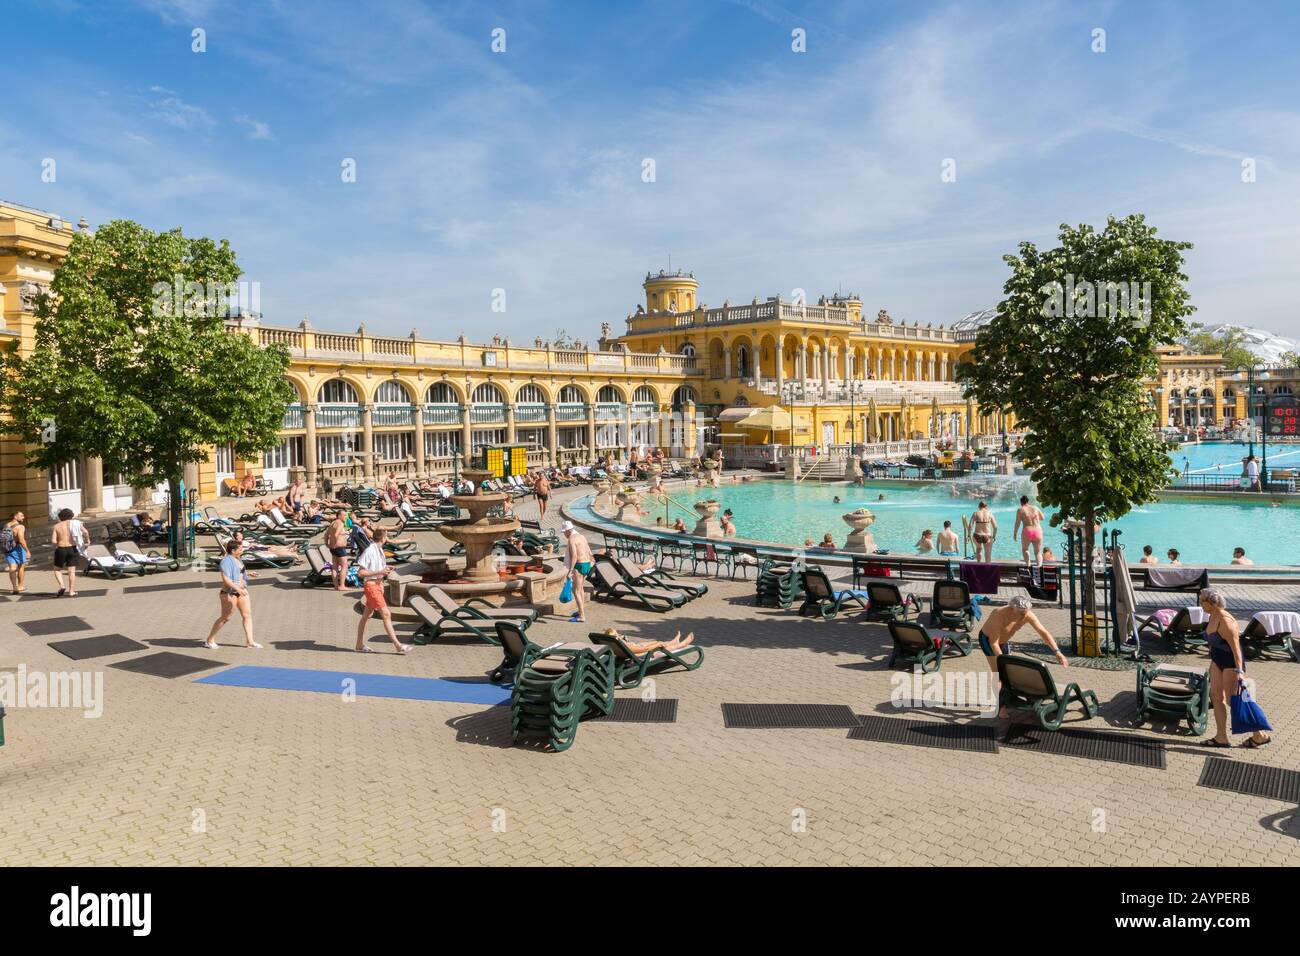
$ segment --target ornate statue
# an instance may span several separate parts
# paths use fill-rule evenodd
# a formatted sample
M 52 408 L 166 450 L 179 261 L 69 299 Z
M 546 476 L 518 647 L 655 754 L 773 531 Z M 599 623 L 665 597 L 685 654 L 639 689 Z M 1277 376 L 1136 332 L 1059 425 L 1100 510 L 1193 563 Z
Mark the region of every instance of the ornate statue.
M 27 313 L 35 311 L 37 298 L 46 291 L 44 287 L 38 283 L 30 281 L 24 281 L 19 287 L 20 308 Z
M 881 324 L 893 324 L 893 321 L 889 314 L 886 310 L 882 309 L 878 312 L 877 318 L 877 322 Z
M 601 334 L 602 338 L 610 338 L 612 331 L 611 325 L 607 322 L 603 322 L 601 325 Z

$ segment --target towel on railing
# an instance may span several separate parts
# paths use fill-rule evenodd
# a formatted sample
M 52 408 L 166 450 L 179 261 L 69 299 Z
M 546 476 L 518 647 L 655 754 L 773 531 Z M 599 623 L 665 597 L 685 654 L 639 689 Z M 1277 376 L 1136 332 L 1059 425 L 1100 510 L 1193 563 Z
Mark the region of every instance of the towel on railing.
M 968 585 L 971 594 L 998 594 L 1000 579 L 1000 569 L 998 565 L 993 563 L 961 562 L 960 571 L 961 580 Z
M 1204 568 L 1178 567 L 1151 567 L 1147 569 L 1147 579 L 1150 585 L 1157 588 L 1183 588 L 1192 586 L 1198 583 L 1206 572 Z
M 1293 634 L 1300 633 L 1300 614 L 1291 611 L 1270 610 L 1255 612 L 1252 619 L 1260 624 L 1270 636 L 1275 635 L 1289 633 Z

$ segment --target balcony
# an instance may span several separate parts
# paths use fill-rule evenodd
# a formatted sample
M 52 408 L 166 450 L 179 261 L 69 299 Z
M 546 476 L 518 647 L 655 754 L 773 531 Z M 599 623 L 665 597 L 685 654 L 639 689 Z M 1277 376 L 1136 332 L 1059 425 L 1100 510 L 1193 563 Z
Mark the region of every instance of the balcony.
M 282 428 L 286 430 L 300 429 L 304 428 L 304 406 L 300 404 L 289 404 L 285 406 Z
M 642 421 L 653 420 L 657 415 L 658 407 L 656 403 L 633 403 L 632 408 L 632 421 Z
M 625 406 L 621 403 L 612 403 L 604 402 L 595 404 L 595 418 L 597 422 L 624 421 L 624 410 Z
M 586 407 L 585 403 L 562 403 L 555 406 L 555 412 L 556 420 L 560 422 L 586 421 Z
M 462 407 L 458 404 L 426 403 L 424 407 L 424 425 L 462 425 Z
M 406 404 L 375 404 L 372 414 L 372 424 L 376 426 L 412 426 L 414 422 L 414 412 L 415 406 Z
M 470 406 L 470 423 L 475 424 L 504 424 L 506 420 L 506 406 L 502 404 L 495 404 L 477 403 Z
M 520 424 L 543 423 L 547 421 L 546 404 L 528 403 L 526 404 L 516 404 L 514 410 L 515 421 Z
M 316 423 L 318 428 L 346 428 L 353 429 L 360 428 L 362 424 L 362 406 L 358 404 L 336 403 L 322 403 L 317 406 Z

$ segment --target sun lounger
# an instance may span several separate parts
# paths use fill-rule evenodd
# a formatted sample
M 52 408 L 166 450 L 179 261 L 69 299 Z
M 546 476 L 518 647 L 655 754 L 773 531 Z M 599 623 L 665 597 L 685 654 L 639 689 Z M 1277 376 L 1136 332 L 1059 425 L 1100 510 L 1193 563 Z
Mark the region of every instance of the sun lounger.
M 1286 653 L 1294 661 L 1300 661 L 1297 651 L 1297 642 L 1294 635 L 1300 632 L 1300 614 L 1289 611 L 1261 611 L 1255 613 L 1250 622 L 1241 634 L 1244 651 L 1256 656 L 1268 649 L 1279 649 Z
M 127 559 L 118 557 L 110 552 L 105 545 L 90 545 L 85 551 L 86 567 L 86 575 L 95 572 L 101 573 L 111 579 L 116 579 L 127 573 L 135 573 L 143 576 L 145 569 L 143 565 Z
M 932 635 L 928 629 L 918 622 L 899 620 L 889 620 L 888 625 L 894 647 L 886 667 L 893 668 L 899 662 L 910 667 L 920 667 L 923 673 L 930 673 L 939 670 L 946 652 L 951 648 L 963 656 L 969 656 L 971 649 L 970 634 L 943 633 L 939 636 Z
M 1001 686 L 1000 705 L 1008 709 L 1033 713 L 1045 730 L 1060 730 L 1070 701 L 1077 700 L 1084 709 L 1087 720 L 1099 715 L 1099 703 L 1093 691 L 1080 689 L 1076 683 L 1068 683 L 1063 691 L 1058 691 L 1051 673 L 1043 662 L 1024 656 L 1004 654 L 996 658 Z
M 538 618 L 538 612 L 530 608 L 497 608 L 480 598 L 471 598 L 459 605 L 438 587 L 428 589 L 429 599 L 416 595 L 409 597 L 407 604 L 421 619 L 421 625 L 412 638 L 416 644 L 427 644 L 444 635 L 464 636 L 469 633 L 491 644 L 499 644 L 494 623 L 505 620 L 516 624 L 524 630 Z
M 1177 651 L 1188 651 L 1207 646 L 1205 632 L 1208 616 L 1198 607 L 1185 607 L 1179 609 L 1161 608 L 1138 624 L 1138 633 L 1153 633 L 1157 636 L 1172 643 Z
M 597 598 L 609 600 L 622 599 L 631 600 L 650 610 L 665 612 L 682 606 L 687 599 L 681 592 L 658 588 L 650 588 L 631 584 L 624 580 L 610 560 L 597 558 L 591 577 Z
M 160 554 L 156 551 L 142 552 L 136 543 L 132 541 L 123 541 L 116 544 L 115 550 L 118 558 L 140 565 L 146 572 L 167 570 L 172 571 L 178 570 L 180 565 L 178 560 Z
M 1137 673 L 1137 723 L 1146 722 L 1153 714 L 1178 720 L 1186 719 L 1191 730 L 1198 735 L 1205 733 L 1210 709 L 1209 693 L 1210 687 L 1209 672 L 1190 669 L 1167 664 L 1140 664 Z
M 526 648 L 516 669 L 511 700 L 511 740 L 516 743 L 521 736 L 544 736 L 555 751 L 567 750 L 575 740 L 579 721 L 587 717 L 609 714 L 614 709 L 615 665 L 612 651 L 607 647 L 570 642 L 534 650 L 536 645 Z
M 703 662 L 703 648 L 692 645 L 677 651 L 664 648 L 657 648 L 638 655 L 617 635 L 593 632 L 588 635 L 590 642 L 607 647 L 612 651 L 616 668 L 615 675 L 618 688 L 633 688 L 639 686 L 647 674 L 674 667 L 680 667 L 688 671 L 696 670 Z
M 301 582 L 301 586 L 311 588 L 326 584 L 332 584 L 333 578 L 333 557 L 324 545 L 312 545 L 305 552 L 309 567 L 307 574 Z
M 866 592 L 847 589 L 837 591 L 832 586 L 823 569 L 810 567 L 801 572 L 801 582 L 804 592 L 804 600 L 797 612 L 802 616 L 810 611 L 816 611 L 824 620 L 832 618 L 848 603 L 864 611 L 870 610 Z
M 921 606 L 910 592 L 905 598 L 897 585 L 887 582 L 869 581 L 865 584 L 868 595 L 868 606 L 867 619 L 876 622 L 896 620 L 907 620 L 913 612 L 919 615 Z
M 689 582 L 674 578 L 660 569 L 644 570 L 628 557 L 620 557 L 613 560 L 621 575 L 629 584 L 671 591 L 679 591 L 691 601 L 708 593 L 708 584 Z
M 932 595 L 931 614 L 931 622 L 933 626 L 941 628 L 967 630 L 972 625 L 974 618 L 971 602 L 971 592 L 969 586 L 963 580 L 937 580 L 934 584 Z

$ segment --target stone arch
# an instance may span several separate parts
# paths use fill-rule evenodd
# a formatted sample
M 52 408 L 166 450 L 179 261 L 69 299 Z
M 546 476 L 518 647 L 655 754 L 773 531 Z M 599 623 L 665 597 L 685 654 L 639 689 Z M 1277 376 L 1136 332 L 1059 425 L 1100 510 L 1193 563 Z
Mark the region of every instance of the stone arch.
M 505 390 L 495 382 L 483 382 L 476 385 L 471 395 L 471 404 L 507 404 L 507 396 Z
M 424 394 L 424 401 L 428 404 L 463 404 L 463 392 L 455 385 L 448 381 L 438 381 L 429 385 Z
M 613 403 L 622 404 L 626 403 L 626 394 L 622 387 L 613 383 L 605 383 L 597 390 L 596 403 Z
M 560 388 L 557 394 L 556 401 L 557 404 L 584 404 L 588 401 L 589 397 L 583 387 L 575 383 L 567 383 Z
M 364 401 L 365 389 L 364 385 L 348 376 L 341 376 L 335 375 L 322 381 L 316 390 L 316 402 L 328 404 L 339 403 L 360 404 Z
M 514 404 L 546 404 L 549 400 L 548 393 L 544 387 L 534 382 L 525 382 L 518 385 L 513 396 Z
M 373 398 L 374 402 L 384 404 L 399 404 L 408 405 L 412 404 L 412 398 L 410 390 L 405 384 L 395 379 L 386 379 L 376 385 Z

